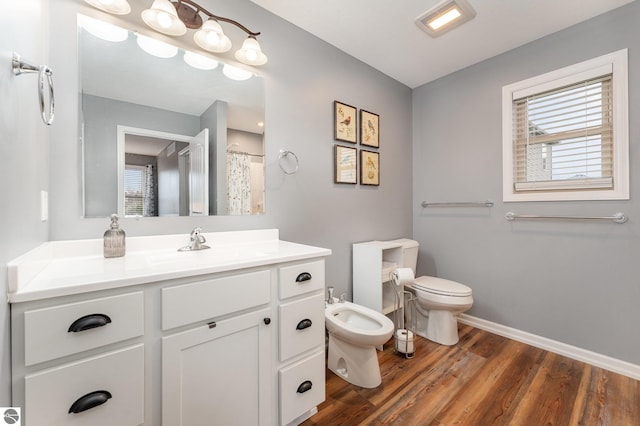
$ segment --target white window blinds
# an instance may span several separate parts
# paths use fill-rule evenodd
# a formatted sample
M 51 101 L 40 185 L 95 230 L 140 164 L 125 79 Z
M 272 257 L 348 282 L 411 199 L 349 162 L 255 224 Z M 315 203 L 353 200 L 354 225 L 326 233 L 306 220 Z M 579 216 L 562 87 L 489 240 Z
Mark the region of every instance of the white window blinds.
M 514 187 L 515 191 L 551 191 L 561 189 L 592 189 L 613 187 L 613 125 L 612 74 L 610 73 L 576 83 L 539 93 L 535 93 L 513 100 L 513 119 Z
M 125 198 L 124 202 L 125 216 L 143 216 L 143 210 L 145 191 L 144 192 L 145 172 L 145 166 L 125 165 L 124 182 L 124 192 Z

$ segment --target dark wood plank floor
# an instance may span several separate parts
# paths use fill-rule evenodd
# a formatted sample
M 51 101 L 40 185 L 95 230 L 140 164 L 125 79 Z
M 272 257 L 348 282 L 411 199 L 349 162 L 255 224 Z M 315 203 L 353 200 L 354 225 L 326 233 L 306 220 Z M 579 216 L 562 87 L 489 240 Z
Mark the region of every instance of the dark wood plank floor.
M 640 382 L 602 369 L 468 326 L 460 324 L 460 342 L 453 346 L 443 346 L 418 337 L 416 341 L 416 357 L 410 360 L 395 354 L 392 341 L 385 346 L 384 351 L 378 353 L 382 376 L 382 385 L 375 389 L 366 389 L 351 385 L 327 369 L 327 398 L 315 416 L 303 423 L 304 426 L 325 425 L 514 425 L 581 425 L 640 426 Z

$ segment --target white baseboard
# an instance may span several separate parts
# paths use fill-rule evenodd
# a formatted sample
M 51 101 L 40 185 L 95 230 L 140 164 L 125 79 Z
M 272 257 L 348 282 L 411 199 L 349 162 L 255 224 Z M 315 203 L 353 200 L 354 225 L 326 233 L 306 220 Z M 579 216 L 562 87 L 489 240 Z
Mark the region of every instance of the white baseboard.
M 458 318 L 460 322 L 505 337 L 536 347 L 605 369 L 617 373 L 621 374 L 636 380 L 640 380 L 640 365 L 634 364 L 573 346 L 499 324 L 465 314 L 460 314 Z

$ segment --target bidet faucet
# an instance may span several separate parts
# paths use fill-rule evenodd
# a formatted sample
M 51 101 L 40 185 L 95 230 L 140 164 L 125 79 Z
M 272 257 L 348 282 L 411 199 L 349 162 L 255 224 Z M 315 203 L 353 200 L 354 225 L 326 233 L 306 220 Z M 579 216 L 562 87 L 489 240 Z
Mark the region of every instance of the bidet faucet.
M 334 288 L 334 287 L 330 286 L 332 287 L 328 287 L 328 293 L 327 304 L 333 304 L 334 302 L 333 296 Z
M 207 241 L 202 233 L 202 228 L 196 227 L 191 231 L 190 236 L 190 241 L 188 246 L 181 247 L 178 251 L 190 251 L 201 250 L 210 248 L 209 246 L 204 244 Z

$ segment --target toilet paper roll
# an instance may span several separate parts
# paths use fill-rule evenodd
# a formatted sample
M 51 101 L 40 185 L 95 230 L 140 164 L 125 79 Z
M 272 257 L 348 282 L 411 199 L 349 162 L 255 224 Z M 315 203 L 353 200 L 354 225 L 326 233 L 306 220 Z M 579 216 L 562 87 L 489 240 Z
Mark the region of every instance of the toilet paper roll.
M 415 279 L 413 271 L 411 268 L 397 268 L 394 272 L 395 277 L 394 282 L 399 286 L 407 284 L 411 284 Z

